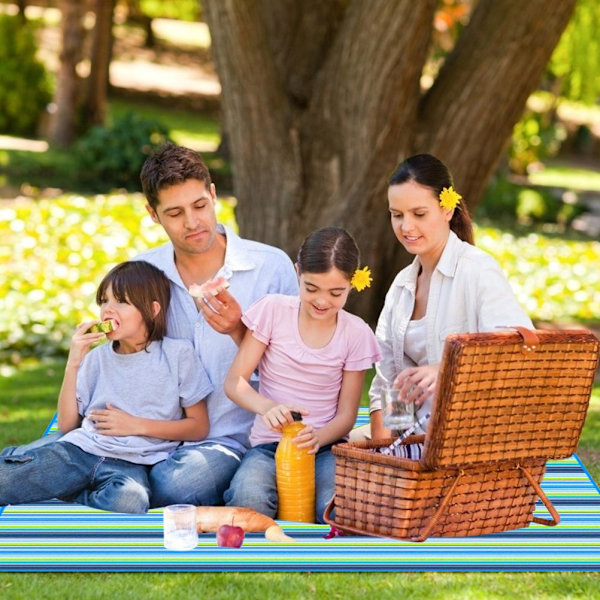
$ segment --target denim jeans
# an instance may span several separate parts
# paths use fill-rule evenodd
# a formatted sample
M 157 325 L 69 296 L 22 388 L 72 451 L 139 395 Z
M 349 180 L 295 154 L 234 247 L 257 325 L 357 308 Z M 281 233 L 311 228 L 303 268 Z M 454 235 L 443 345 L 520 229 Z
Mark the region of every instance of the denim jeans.
M 54 498 L 71 498 L 77 496 L 77 501 L 98 509 L 127 513 L 145 513 L 149 507 L 150 492 L 148 478 L 148 467 L 117 459 L 97 456 L 86 452 L 71 443 L 58 441 L 18 454 L 0 456 L 0 505 L 34 502 Z
M 230 449 L 231 454 L 226 454 L 210 443 L 190 446 L 181 446 L 167 459 L 154 465 L 150 472 L 150 482 L 152 493 L 152 507 L 158 507 L 181 503 L 193 504 L 199 506 L 215 506 L 223 504 L 223 495 L 240 463 L 241 455 Z
M 275 452 L 277 448 L 277 443 L 269 443 L 256 446 L 247 451 L 243 458 L 242 462 L 224 496 L 226 505 L 248 507 L 274 518 L 277 514 L 278 502 L 276 481 Z M 331 451 L 331 444 L 319 449 L 315 459 L 315 507 L 317 522 L 322 523 L 324 510 L 334 494 L 335 458 Z
M 55 431 L 29 443 L 18 446 L 10 446 L 5 448 L 0 452 L 0 456 L 22 455 L 30 451 L 57 441 L 62 437 L 63 433 L 59 431 Z

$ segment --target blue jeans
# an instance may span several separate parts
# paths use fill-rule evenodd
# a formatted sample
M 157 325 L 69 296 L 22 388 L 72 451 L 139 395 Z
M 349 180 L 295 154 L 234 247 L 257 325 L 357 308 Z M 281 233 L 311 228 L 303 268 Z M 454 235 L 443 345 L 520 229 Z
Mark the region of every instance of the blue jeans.
M 63 433 L 59 431 L 55 431 L 29 443 L 18 446 L 10 446 L 5 448 L 0 452 L 0 456 L 22 455 L 30 451 L 57 441 L 63 436 Z
M 97 456 L 86 452 L 71 443 L 59 441 L 42 446 L 23 453 L 0 456 L 0 505 L 16 504 L 41 501 L 56 497 L 63 498 L 71 498 L 77 496 L 77 501 L 97 509 L 126 513 L 143 513 L 148 510 L 150 502 L 150 492 L 148 478 L 148 467 L 117 459 Z
M 275 518 L 278 506 L 275 465 L 275 452 L 277 448 L 277 443 L 269 443 L 256 446 L 247 451 L 238 470 L 235 474 L 229 488 L 224 494 L 225 504 L 229 506 L 239 506 L 251 508 L 268 516 Z M 315 459 L 315 504 L 316 518 L 318 523 L 324 522 L 322 517 L 325 509 L 334 494 L 335 486 L 335 458 L 331 451 L 331 444 L 319 449 Z
M 215 506 L 223 504 L 223 494 L 240 464 L 241 454 L 229 449 L 233 456 L 225 453 L 209 442 L 205 444 L 179 447 L 169 458 L 154 465 L 150 472 L 150 482 L 152 493 L 152 507 L 158 507 L 181 503 L 193 504 L 199 506 Z

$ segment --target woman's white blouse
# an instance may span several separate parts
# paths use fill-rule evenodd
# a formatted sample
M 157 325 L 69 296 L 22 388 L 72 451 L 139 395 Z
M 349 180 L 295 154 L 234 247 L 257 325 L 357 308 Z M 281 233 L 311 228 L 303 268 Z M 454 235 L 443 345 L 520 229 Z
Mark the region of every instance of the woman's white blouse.
M 459 239 L 454 232 L 450 231 L 447 243 L 431 278 L 425 321 L 425 342 L 428 365 L 440 364 L 445 340 L 448 334 L 492 331 L 500 327 L 521 326 L 532 328 L 532 322 L 520 306 L 507 280 L 495 259 L 483 251 Z M 392 381 L 403 368 L 414 365 L 405 355 L 405 334 L 414 308 L 417 279 L 421 262 L 416 256 L 414 261 L 397 275 L 386 295 L 385 303 L 377 324 L 376 335 L 382 351 L 382 360 L 376 365 L 376 373 L 369 392 L 371 411 L 380 410 L 382 388 L 387 381 Z M 417 413 L 421 416 L 430 410 L 431 398 Z

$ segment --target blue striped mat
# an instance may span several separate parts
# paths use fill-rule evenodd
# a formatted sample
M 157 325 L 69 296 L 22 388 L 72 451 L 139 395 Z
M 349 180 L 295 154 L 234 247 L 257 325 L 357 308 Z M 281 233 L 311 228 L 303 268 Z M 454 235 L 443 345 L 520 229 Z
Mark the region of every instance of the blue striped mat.
M 561 516 L 561 523 L 553 529 L 532 523 L 528 528 L 476 537 L 454 538 L 432 538 L 421 544 L 371 537 L 340 537 L 324 539 L 329 527 L 280 521 L 286 533 L 297 539 L 296 545 L 267 542 L 262 534 L 248 534 L 241 549 L 218 548 L 214 534 L 201 534 L 197 549 L 186 552 L 167 551 L 162 544 L 162 512 L 159 508 L 144 515 L 125 515 L 98 511 L 84 506 L 56 501 L 6 507 L 0 515 L 0 571 L 197 571 L 201 572 L 216 571 L 490 571 L 600 571 L 600 494 L 597 487 L 576 455 L 566 460 L 549 462 L 542 486 Z M 539 502 L 535 516 L 548 516 L 545 508 Z M 364 411 L 358 421 L 366 421 Z

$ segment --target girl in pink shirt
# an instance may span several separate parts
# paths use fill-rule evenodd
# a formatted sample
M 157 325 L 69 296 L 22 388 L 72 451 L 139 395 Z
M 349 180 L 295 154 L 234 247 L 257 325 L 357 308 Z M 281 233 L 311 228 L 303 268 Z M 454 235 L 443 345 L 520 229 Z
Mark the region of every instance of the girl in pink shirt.
M 315 231 L 302 243 L 296 265 L 300 287 L 299 297 L 271 294 L 254 303 L 242 317 L 248 329 L 227 377 L 224 388 L 227 395 L 240 406 L 257 414 L 250 435 L 251 449 L 247 451 L 224 497 L 227 505 L 249 507 L 272 517 L 278 512 L 274 454 L 281 435 L 281 425 L 293 422 L 291 411 L 301 412 L 306 426 L 295 439 L 297 445 L 315 455 L 316 515 L 320 522 L 326 503 L 333 497 L 335 461 L 331 451 L 332 444 L 345 438 L 355 422 L 366 370 L 381 357 L 374 333 L 362 319 L 343 310 L 352 286 L 360 290 L 371 284 L 368 269 L 359 269 L 359 251 L 353 238 L 343 228 L 327 227 Z M 250 384 L 250 377 L 258 366 L 260 377 L 258 392 Z

